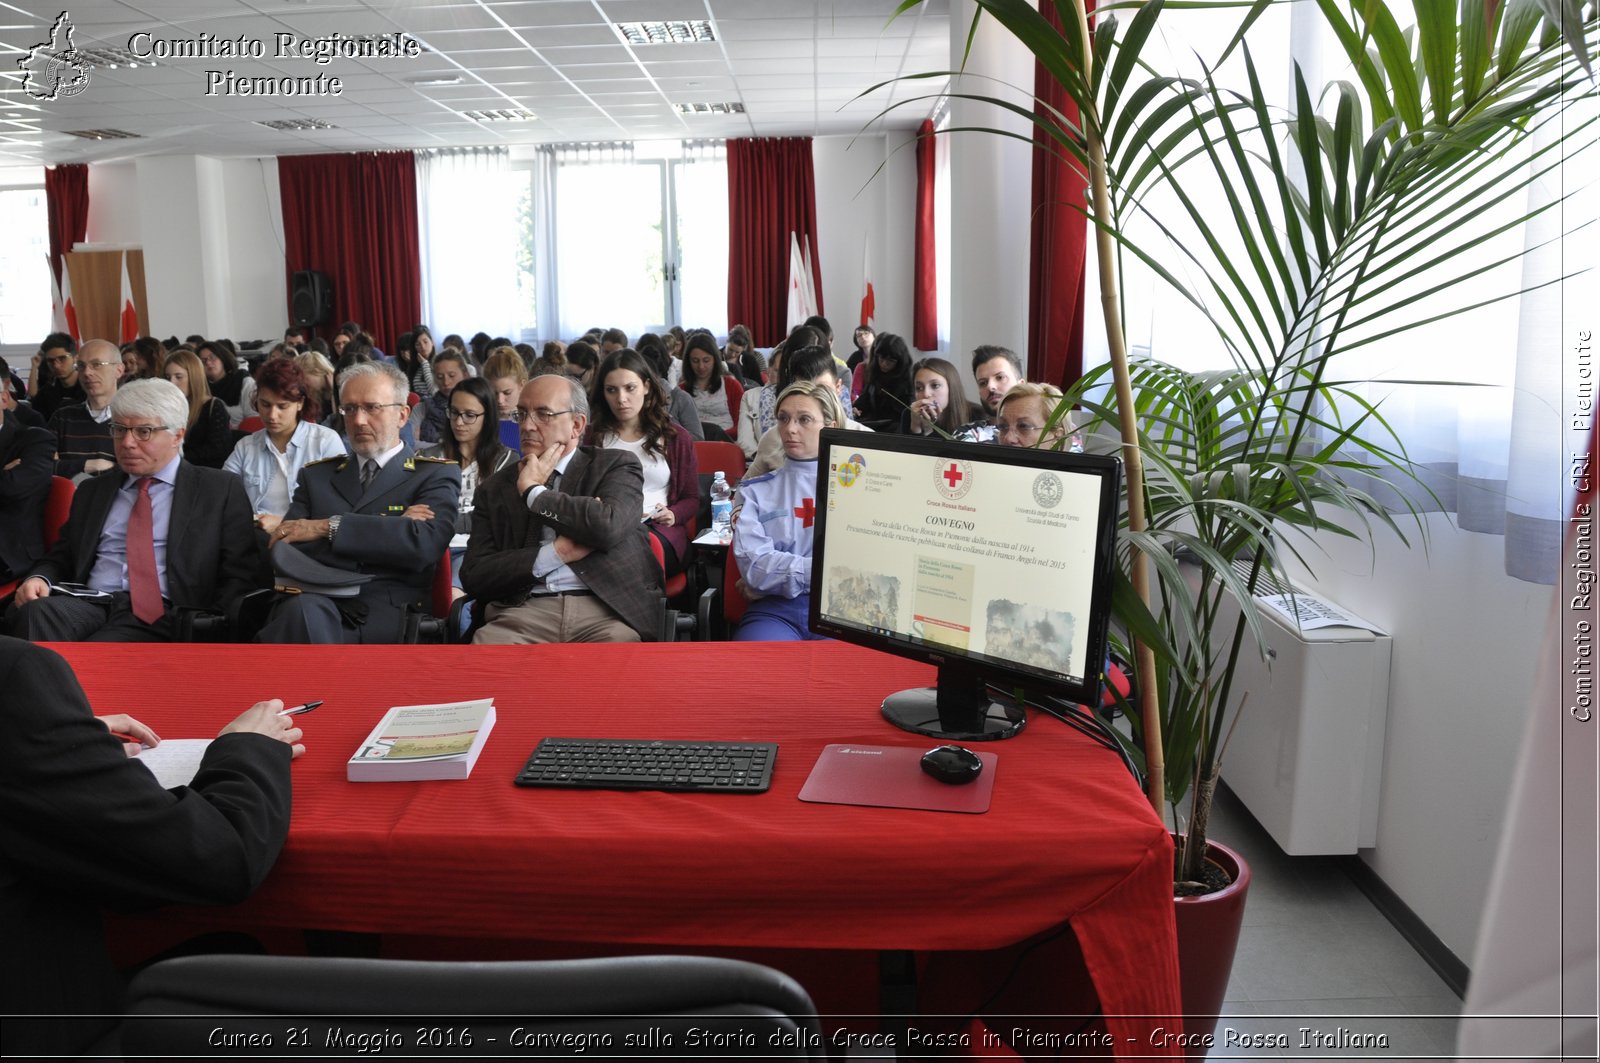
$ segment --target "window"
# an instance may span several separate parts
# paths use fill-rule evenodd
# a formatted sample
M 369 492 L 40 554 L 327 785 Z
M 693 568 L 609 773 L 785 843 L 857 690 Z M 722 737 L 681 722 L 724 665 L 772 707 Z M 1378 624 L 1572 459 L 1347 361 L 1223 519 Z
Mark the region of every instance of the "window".
M 725 154 L 721 143 L 594 144 L 557 146 L 553 151 L 553 283 L 540 289 L 559 307 L 555 315 L 541 314 L 547 332 L 569 338 L 596 326 L 621 328 L 632 337 L 676 324 L 707 328 L 720 335 L 726 332 L 727 228 L 727 184 Z M 525 216 L 526 245 L 538 250 L 537 218 Z M 536 166 L 529 196 L 537 202 L 540 169 Z
M 48 263 L 49 244 L 46 193 L 41 187 L 0 189 L 0 217 L 6 220 L 0 228 L 0 344 L 24 344 L 34 348 L 50 331 L 52 300 Z

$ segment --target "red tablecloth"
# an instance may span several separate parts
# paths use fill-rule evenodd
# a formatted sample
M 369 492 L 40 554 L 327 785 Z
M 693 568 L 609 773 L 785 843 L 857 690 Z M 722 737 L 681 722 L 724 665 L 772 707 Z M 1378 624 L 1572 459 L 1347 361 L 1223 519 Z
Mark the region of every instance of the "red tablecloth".
M 933 682 L 930 667 L 838 643 L 508 647 L 60 646 L 99 712 L 129 711 L 168 737 L 205 737 L 259 698 L 326 701 L 303 719 L 308 753 L 294 764 L 294 812 L 288 843 L 267 883 L 237 914 L 259 925 L 478 938 L 518 937 L 587 942 L 821 949 L 980 950 L 1001 947 L 1069 921 L 1076 934 L 1117 1045 L 1130 1055 L 1147 1051 L 1152 1027 L 1176 1028 L 1179 1003 L 1168 835 L 1116 756 L 1048 717 L 1038 715 L 1019 738 L 985 747 L 999 755 L 991 811 L 969 815 L 803 803 L 796 798 L 823 746 L 832 742 L 929 745 L 881 720 L 877 708 L 886 692 Z M 551 736 L 771 740 L 780 744 L 770 792 L 752 796 L 528 790 L 511 781 L 540 737 Z M 346 783 L 344 762 L 389 705 L 493 696 L 499 720 L 470 780 L 462 782 Z

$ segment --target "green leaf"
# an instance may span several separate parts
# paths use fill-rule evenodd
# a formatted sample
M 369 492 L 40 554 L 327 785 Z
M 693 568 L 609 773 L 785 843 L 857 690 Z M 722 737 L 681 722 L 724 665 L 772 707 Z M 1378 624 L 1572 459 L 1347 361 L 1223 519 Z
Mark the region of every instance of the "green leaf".
M 1451 0 L 1412 0 L 1419 40 L 1419 50 L 1432 104 L 1434 121 L 1442 124 L 1449 120 L 1454 97 L 1457 43 L 1456 9 Z
M 1388 8 L 1382 4 L 1375 3 L 1368 5 L 1371 18 L 1369 25 L 1393 94 L 1392 104 L 1407 133 L 1419 129 L 1424 125 L 1420 89 L 1412 62 L 1410 49 L 1401 30 Z

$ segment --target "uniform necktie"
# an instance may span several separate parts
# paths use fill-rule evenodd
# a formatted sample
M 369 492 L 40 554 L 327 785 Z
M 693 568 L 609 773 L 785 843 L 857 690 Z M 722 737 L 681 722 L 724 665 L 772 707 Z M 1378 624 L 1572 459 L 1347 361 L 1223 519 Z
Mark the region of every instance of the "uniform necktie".
M 138 494 L 128 521 L 126 537 L 128 580 L 132 611 L 136 618 L 147 624 L 154 624 L 163 617 L 164 611 L 156 563 L 153 529 L 153 514 L 150 491 L 153 480 L 150 476 L 138 479 Z
M 375 477 L 379 467 L 375 461 L 368 460 L 363 462 L 360 477 L 363 491 L 367 490 Z

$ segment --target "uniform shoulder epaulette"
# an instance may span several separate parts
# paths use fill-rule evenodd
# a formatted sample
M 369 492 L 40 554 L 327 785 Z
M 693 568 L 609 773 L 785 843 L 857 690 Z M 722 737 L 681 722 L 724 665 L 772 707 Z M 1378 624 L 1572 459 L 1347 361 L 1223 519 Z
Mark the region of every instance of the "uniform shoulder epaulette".
M 454 460 L 449 458 L 440 456 L 414 455 L 413 462 L 421 462 L 448 465 L 457 464 Z M 415 467 L 408 463 L 408 467 Z
M 305 463 L 304 467 L 308 468 L 318 466 L 332 462 L 341 462 L 340 469 L 347 460 L 347 456 L 343 455 L 335 455 Z

